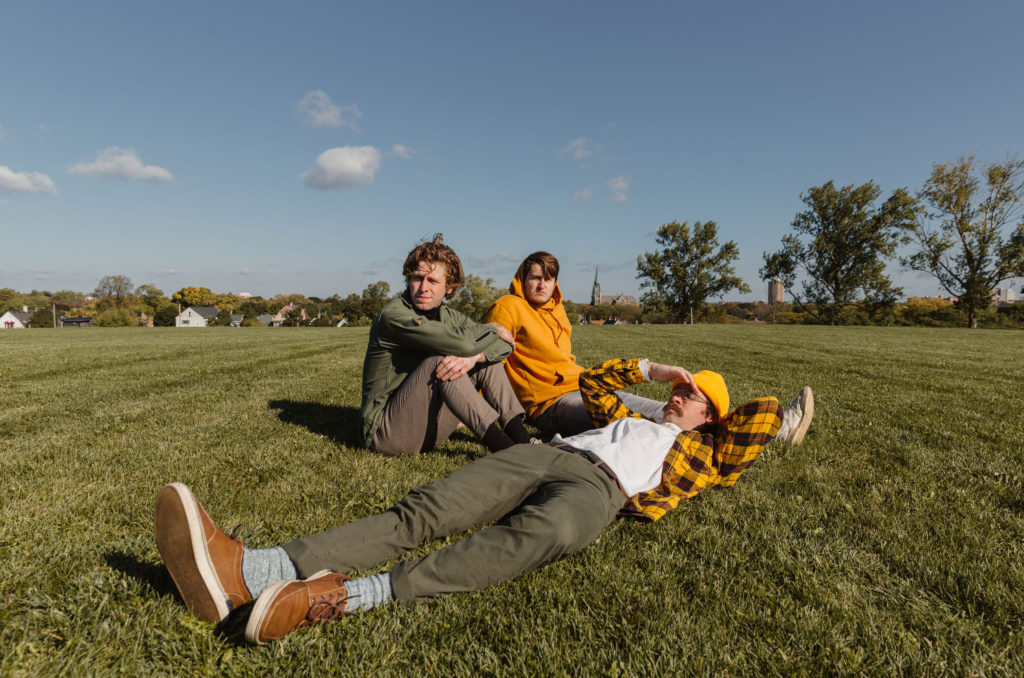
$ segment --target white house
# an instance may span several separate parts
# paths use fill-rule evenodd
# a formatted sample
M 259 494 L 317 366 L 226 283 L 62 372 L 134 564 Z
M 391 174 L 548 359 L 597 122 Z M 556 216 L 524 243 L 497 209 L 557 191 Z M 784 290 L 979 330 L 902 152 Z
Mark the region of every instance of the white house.
M 206 327 L 209 321 L 218 315 L 218 308 L 211 306 L 193 306 L 185 309 L 175 317 L 175 327 Z
M 31 313 L 26 312 L 6 311 L 0 318 L 0 329 L 24 329 L 29 327 L 32 315 Z

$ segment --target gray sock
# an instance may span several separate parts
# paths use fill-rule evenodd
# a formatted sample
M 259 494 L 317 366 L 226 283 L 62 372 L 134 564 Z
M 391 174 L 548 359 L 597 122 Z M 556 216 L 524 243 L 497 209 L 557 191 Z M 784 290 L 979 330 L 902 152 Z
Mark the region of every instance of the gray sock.
M 391 572 L 386 572 L 365 577 L 353 579 L 345 583 L 346 591 L 349 597 L 346 606 L 346 611 L 355 612 L 368 610 L 372 608 L 392 601 L 394 597 L 391 582 Z
M 298 578 L 298 572 L 284 549 L 279 547 L 264 549 L 251 549 L 247 548 L 243 549 L 242 568 L 243 580 L 251 595 L 255 598 L 265 589 L 277 581 L 284 580 L 293 580 Z

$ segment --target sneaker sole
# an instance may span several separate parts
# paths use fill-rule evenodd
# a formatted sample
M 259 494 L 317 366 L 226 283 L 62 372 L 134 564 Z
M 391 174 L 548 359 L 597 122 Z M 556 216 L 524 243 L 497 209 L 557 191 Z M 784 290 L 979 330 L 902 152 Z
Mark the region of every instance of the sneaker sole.
M 259 645 L 267 644 L 259 639 L 259 631 L 272 603 L 280 591 L 294 580 L 282 580 L 274 583 L 264 590 L 255 601 L 245 628 L 245 637 L 248 642 Z M 307 581 L 328 574 L 330 570 L 325 569 L 317 572 L 304 580 Z
M 808 430 L 812 420 L 814 412 L 814 399 L 813 392 L 809 387 L 805 387 L 801 392 L 801 404 L 802 416 L 796 427 L 791 433 L 787 442 L 794 445 L 799 445 L 804 438 Z
M 158 549 L 165 564 L 187 607 L 195 614 L 205 620 L 216 624 L 226 618 L 230 611 L 227 602 L 227 596 L 215 571 L 210 555 L 195 498 L 186 485 L 179 483 L 171 483 L 163 487 L 157 497 L 155 513 L 155 533 Z

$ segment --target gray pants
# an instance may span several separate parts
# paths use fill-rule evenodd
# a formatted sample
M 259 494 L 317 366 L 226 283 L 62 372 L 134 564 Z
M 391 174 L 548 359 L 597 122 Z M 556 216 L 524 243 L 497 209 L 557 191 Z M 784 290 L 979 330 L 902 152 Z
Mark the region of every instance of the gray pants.
M 592 421 L 585 408 L 580 391 L 575 391 L 565 395 L 538 415 L 532 422 L 541 429 L 546 437 L 558 433 L 564 436 L 574 435 L 594 428 Z M 657 422 L 662 423 L 664 401 L 653 400 L 624 391 L 615 391 L 629 409 Z
M 510 579 L 571 554 L 594 542 L 626 500 L 616 483 L 587 458 L 546 445 L 518 445 L 478 459 L 436 482 L 413 490 L 388 511 L 308 537 L 297 539 L 283 546 L 303 578 L 323 569 L 350 572 L 370 567 L 434 539 L 444 538 L 492 522 L 498 522 L 423 557 L 403 560 L 392 570 L 392 584 L 396 599 L 405 603 L 449 593 L 475 590 Z
M 371 449 L 389 455 L 413 454 L 430 450 L 449 438 L 460 421 L 480 438 L 498 418 L 503 423 L 524 412 L 508 380 L 501 363 L 477 364 L 464 376 L 448 382 L 435 378 L 434 373 L 443 356 L 432 356 L 425 359 L 403 382 L 387 402 L 377 431 L 371 444 Z

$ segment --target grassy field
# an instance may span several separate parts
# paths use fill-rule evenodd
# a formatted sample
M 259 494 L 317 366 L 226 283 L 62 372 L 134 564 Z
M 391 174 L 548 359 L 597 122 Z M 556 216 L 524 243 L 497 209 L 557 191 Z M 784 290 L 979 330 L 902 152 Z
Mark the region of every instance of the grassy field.
M 787 403 L 804 383 L 817 391 L 817 415 L 806 443 L 794 449 L 772 444 L 733 489 L 697 496 L 655 525 L 618 521 L 584 552 L 502 586 L 409 607 L 391 606 L 297 633 L 270 647 L 248 647 L 240 638 L 238 620 L 216 629 L 186 612 L 159 558 L 151 530 L 155 494 L 166 481 L 187 482 L 222 527 L 244 522 L 243 538 L 252 546 L 269 546 L 386 508 L 410 488 L 445 474 L 484 453 L 482 446 L 461 434 L 434 453 L 399 459 L 374 456 L 356 443 L 364 329 L 33 330 L 0 334 L 0 674 L 242 675 L 332 673 L 348 675 L 791 675 L 796 674 L 1023 675 L 1024 671 L 1024 442 L 1024 333 L 1012 331 L 724 325 L 581 327 L 575 333 L 577 354 L 584 365 L 615 356 L 638 356 L 725 373 L 734 402 L 775 393 Z M 663 398 L 662 387 L 643 385 L 637 392 Z

